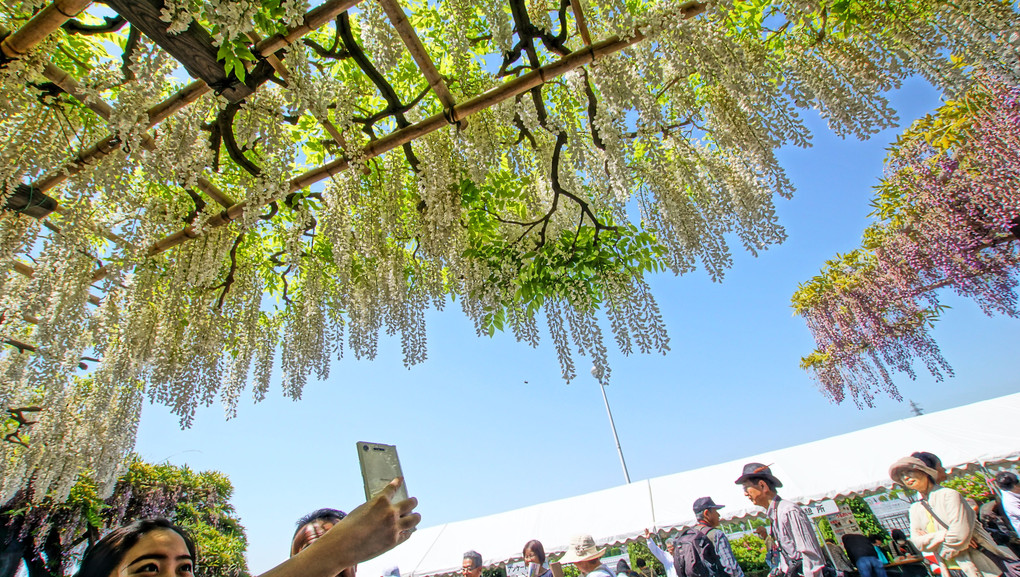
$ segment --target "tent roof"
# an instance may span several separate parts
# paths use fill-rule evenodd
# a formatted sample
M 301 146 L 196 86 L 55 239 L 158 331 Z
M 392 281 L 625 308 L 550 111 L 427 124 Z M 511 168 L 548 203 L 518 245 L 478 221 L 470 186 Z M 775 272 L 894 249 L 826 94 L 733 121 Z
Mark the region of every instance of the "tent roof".
M 564 551 L 572 535 L 586 533 L 593 535 L 599 544 L 624 542 L 641 536 L 645 528 L 666 529 L 695 523 L 691 505 L 699 496 L 712 495 L 716 502 L 730 505 L 721 511 L 725 520 L 761 513 L 761 509 L 750 504 L 735 481 L 746 462 L 764 462 L 783 483 L 782 497 L 803 503 L 853 494 L 873 492 L 891 485 L 887 467 L 897 459 L 919 449 L 936 453 L 947 467 L 957 469 L 988 462 L 1020 459 L 1020 436 L 1016 428 L 1016 415 L 1020 414 L 1020 393 L 888 423 L 841 435 L 709 466 L 493 515 L 421 529 L 411 539 L 386 554 L 359 566 L 359 573 L 367 577 L 377 577 L 386 567 L 398 566 L 405 577 L 459 572 L 463 551 L 473 549 L 481 552 L 487 565 L 518 558 L 523 544 L 532 539 L 540 539 L 548 553 Z M 866 446 L 868 459 L 847 461 L 847 455 L 859 455 Z

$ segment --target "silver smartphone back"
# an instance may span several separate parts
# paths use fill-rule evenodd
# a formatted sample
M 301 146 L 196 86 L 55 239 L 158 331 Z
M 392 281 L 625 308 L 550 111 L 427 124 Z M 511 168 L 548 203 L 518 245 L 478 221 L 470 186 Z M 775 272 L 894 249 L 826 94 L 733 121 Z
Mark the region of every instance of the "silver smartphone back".
M 367 501 L 376 495 L 395 478 L 403 475 L 395 446 L 378 443 L 364 442 L 357 442 L 357 448 Z M 405 480 L 391 501 L 398 502 L 408 498 L 408 494 Z

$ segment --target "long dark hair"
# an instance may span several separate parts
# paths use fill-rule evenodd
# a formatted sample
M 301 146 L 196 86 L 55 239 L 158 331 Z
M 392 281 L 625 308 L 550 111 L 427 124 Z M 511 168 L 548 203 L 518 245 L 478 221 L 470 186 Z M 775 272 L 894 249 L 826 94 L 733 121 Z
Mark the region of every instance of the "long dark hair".
M 183 539 L 192 558 L 193 562 L 196 558 L 196 551 L 194 543 L 186 531 L 164 518 L 150 518 L 137 520 L 114 530 L 87 549 L 75 577 L 109 577 L 123 559 L 126 552 L 138 542 L 145 534 L 157 530 L 170 530 L 176 532 Z

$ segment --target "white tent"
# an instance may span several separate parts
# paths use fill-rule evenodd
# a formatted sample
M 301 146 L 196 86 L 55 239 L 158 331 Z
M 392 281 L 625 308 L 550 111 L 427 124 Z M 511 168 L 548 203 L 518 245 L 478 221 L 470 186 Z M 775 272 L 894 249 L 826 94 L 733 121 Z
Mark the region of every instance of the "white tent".
M 946 466 L 956 469 L 989 462 L 1020 459 L 1020 393 L 948 410 L 905 419 L 817 441 L 689 471 L 636 482 L 614 488 L 492 515 L 418 530 L 411 539 L 383 556 L 360 565 L 358 573 L 364 577 L 378 577 L 386 567 L 398 566 L 403 577 L 430 575 L 459 571 L 463 552 L 472 548 L 484 554 L 486 565 L 520 558 L 521 549 L 528 540 L 539 539 L 548 553 L 564 551 L 572 535 L 583 533 L 592 534 L 598 543 L 619 543 L 637 538 L 646 528 L 667 529 L 696 522 L 690 507 L 696 498 L 707 495 L 730 507 L 721 511 L 726 520 L 759 513 L 734 482 L 746 462 L 769 463 L 774 474 L 785 484 L 780 491 L 784 498 L 804 503 L 857 493 L 869 493 L 891 485 L 887 467 L 897 459 L 919 449 L 937 454 Z M 867 459 L 847 457 L 866 453 Z

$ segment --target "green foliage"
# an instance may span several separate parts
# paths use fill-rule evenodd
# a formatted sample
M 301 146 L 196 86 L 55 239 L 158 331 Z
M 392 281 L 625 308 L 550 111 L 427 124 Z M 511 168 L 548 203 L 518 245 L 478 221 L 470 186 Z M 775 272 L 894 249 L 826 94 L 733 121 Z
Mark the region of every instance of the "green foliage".
M 233 486 L 225 475 L 216 471 L 195 472 L 186 466 L 146 463 L 140 460 L 134 460 L 122 480 L 141 494 L 166 495 L 173 505 L 166 515 L 191 533 L 199 550 L 200 566 L 206 576 L 229 577 L 243 577 L 248 574 L 244 555 L 247 545 L 246 536 L 230 500 L 233 493 Z
M 629 563 L 632 569 L 637 573 L 637 559 L 643 559 L 647 566 L 651 568 L 654 575 L 664 575 L 665 571 L 663 565 L 654 557 L 643 539 L 639 539 L 628 544 Z
M 823 542 L 830 539 L 836 541 L 835 534 L 827 517 L 823 516 L 817 518 L 816 526 L 817 526 Z
M 983 473 L 977 472 L 956 477 L 948 480 L 942 483 L 943 486 L 957 491 L 965 497 L 972 498 L 979 503 L 985 502 L 994 498 L 994 494 L 989 486 L 989 480 Z
M 581 577 L 580 572 L 573 564 L 566 564 L 562 566 L 563 577 Z
M 217 59 L 224 61 L 224 68 L 227 75 L 233 74 L 242 82 L 245 80 L 247 71 L 245 67 L 245 62 L 255 63 L 257 59 L 249 47 L 249 43 L 239 39 L 235 40 L 221 44 L 217 52 Z
M 854 497 L 838 501 L 838 503 L 841 509 L 849 509 L 853 514 L 861 530 L 862 534 L 869 536 L 879 536 L 884 540 L 889 539 L 889 534 L 879 522 L 863 498 L 858 497 Z
M 543 217 L 535 217 L 529 207 L 525 193 L 527 183 L 515 178 L 510 171 L 491 172 L 487 182 L 482 187 L 467 179 L 461 181 L 461 201 L 467 212 L 465 217 L 469 236 L 469 247 L 462 256 L 485 262 L 494 275 L 499 271 L 514 271 L 512 278 L 490 278 L 501 292 L 500 308 L 490 311 L 483 321 L 483 328 L 490 336 L 503 329 L 509 307 L 519 307 L 531 315 L 540 308 L 546 299 L 561 298 L 577 303 L 577 295 L 585 295 L 589 304 L 596 306 L 608 300 L 613 280 L 633 277 L 642 278 L 644 274 L 665 271 L 664 257 L 666 250 L 657 241 L 654 235 L 633 225 L 616 225 L 609 214 L 597 214 L 603 226 L 595 227 L 590 221 L 574 229 L 547 236 Z M 524 232 L 508 240 L 502 229 L 507 225 L 520 226 L 523 222 Z
M 763 540 L 755 534 L 752 533 L 731 541 L 731 546 L 735 557 L 742 570 L 746 573 L 750 572 L 767 571 L 768 567 L 765 560 L 765 545 Z
M 188 531 L 194 539 L 199 555 L 199 565 L 202 577 L 248 577 L 244 554 L 247 546 L 246 536 L 230 500 L 234 489 L 228 478 L 217 471 L 196 472 L 185 466 L 146 463 L 136 458 L 130 464 L 127 472 L 118 479 L 113 493 L 108 499 L 102 499 L 91 472 L 83 472 L 71 490 L 67 500 L 59 504 L 47 499 L 37 505 L 28 502 L 23 493 L 0 508 L 0 525 L 16 528 L 4 537 L 9 540 L 12 534 L 24 547 L 30 577 L 60 576 L 70 568 L 71 561 L 81 550 L 79 543 L 95 540 L 107 531 L 138 518 L 149 517 L 165 517 Z M 38 573 L 45 566 L 45 576 Z

